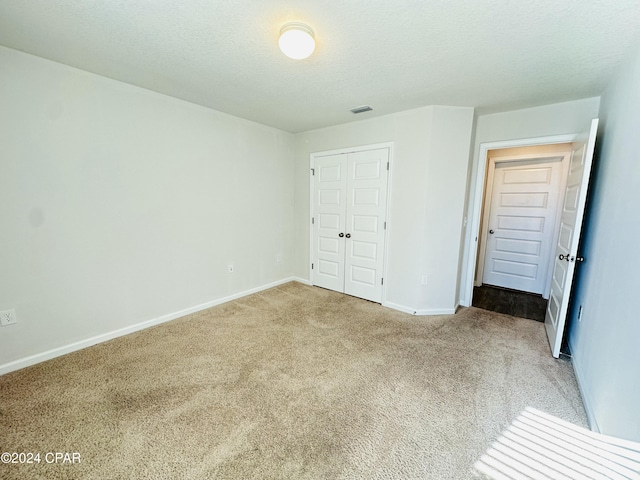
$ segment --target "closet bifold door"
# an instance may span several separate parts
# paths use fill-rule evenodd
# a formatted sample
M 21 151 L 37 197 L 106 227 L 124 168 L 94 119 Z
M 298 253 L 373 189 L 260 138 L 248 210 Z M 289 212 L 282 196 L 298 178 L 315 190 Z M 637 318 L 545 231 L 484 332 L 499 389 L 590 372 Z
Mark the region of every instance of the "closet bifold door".
M 313 284 L 322 287 L 377 302 L 382 301 L 382 280 L 385 234 L 389 148 L 382 148 L 355 152 L 315 157 L 314 192 L 314 206 L 313 250 L 314 266 Z

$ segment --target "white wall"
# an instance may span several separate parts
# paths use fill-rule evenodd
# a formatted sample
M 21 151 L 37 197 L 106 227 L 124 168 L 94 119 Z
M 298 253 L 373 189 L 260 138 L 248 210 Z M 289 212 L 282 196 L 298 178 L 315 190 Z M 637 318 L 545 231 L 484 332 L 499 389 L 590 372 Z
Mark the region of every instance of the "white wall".
M 0 47 L 0 227 L 0 310 L 16 308 L 19 324 L 0 329 L 0 366 L 30 356 L 288 278 L 292 267 L 293 207 L 293 138 L 291 134 L 35 57 Z M 235 263 L 235 273 L 227 274 L 227 264 Z
M 603 433 L 640 442 L 640 314 L 636 297 L 640 291 L 638 252 L 640 230 L 640 51 L 634 51 L 627 59 L 604 93 L 600 112 L 601 126 L 597 143 L 596 163 L 584 231 L 582 252 L 586 260 L 578 270 L 569 338 L 575 368 L 592 425 Z M 583 307 L 581 321 L 576 320 L 579 305 Z
M 591 119 L 597 118 L 600 98 L 595 97 L 585 99 L 518 110 L 478 116 L 475 123 L 475 133 L 473 153 L 470 159 L 471 166 L 470 170 L 468 196 L 466 200 L 467 208 L 468 225 L 471 226 L 476 183 L 478 173 L 480 145 L 484 143 L 580 133 L 588 129 Z M 467 228 L 465 234 L 463 259 L 460 272 L 461 278 L 460 303 L 465 304 L 464 299 L 468 297 L 469 293 L 466 289 L 467 266 L 470 259 L 471 250 L 470 245 L 475 249 L 475 242 L 470 242 L 477 232 L 471 232 L 472 228 Z
M 394 141 L 394 157 L 392 161 L 387 276 L 385 280 L 385 304 L 419 314 L 450 312 L 457 306 L 456 286 L 459 261 L 459 241 L 461 233 L 473 113 L 473 108 L 433 106 L 298 134 L 295 138 L 295 251 L 294 274 L 309 280 L 309 159 L 311 153 L 356 146 Z M 420 283 L 422 275 L 428 275 L 428 285 L 423 287 Z

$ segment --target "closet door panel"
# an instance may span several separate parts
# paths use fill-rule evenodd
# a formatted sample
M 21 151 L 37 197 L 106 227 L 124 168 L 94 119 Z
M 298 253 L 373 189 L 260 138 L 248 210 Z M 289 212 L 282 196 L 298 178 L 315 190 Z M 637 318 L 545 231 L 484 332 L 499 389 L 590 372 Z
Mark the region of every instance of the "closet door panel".
M 389 149 L 379 149 L 350 153 L 347 160 L 347 190 L 346 215 L 344 293 L 377 302 L 382 301 L 382 274 L 383 270 L 387 192 Z
M 322 287 L 338 291 L 344 293 L 345 247 L 344 236 L 346 220 L 347 186 L 347 153 L 316 158 L 315 164 L 314 187 L 314 208 L 315 222 L 313 230 L 314 269 L 313 284 Z

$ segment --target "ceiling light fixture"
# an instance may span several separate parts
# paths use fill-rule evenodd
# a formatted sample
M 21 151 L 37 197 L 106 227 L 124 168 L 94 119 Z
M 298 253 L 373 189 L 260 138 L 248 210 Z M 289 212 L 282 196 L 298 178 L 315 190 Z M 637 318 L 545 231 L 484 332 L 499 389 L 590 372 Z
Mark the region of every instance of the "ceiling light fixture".
M 279 46 L 282 52 L 290 58 L 298 60 L 306 58 L 312 54 L 315 48 L 314 32 L 308 25 L 298 22 L 291 22 L 284 24 L 280 31 Z

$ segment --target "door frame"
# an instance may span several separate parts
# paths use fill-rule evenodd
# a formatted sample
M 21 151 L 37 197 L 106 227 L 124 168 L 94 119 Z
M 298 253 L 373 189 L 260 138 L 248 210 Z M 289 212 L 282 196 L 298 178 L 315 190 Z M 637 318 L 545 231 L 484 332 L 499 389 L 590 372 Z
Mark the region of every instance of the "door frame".
M 562 206 L 562 192 L 566 183 L 570 159 L 570 152 L 545 152 L 530 154 L 504 155 L 500 157 L 498 149 L 493 155 L 488 154 L 491 150 L 487 152 L 488 169 L 483 188 L 484 192 L 481 213 L 482 220 L 478 240 L 477 268 L 475 274 L 474 286 L 480 286 L 482 282 L 486 257 L 487 233 L 489 226 L 489 213 L 487 209 L 491 204 L 493 192 L 494 173 L 497 164 L 527 162 L 544 163 L 550 159 L 560 158 L 560 165 L 558 193 L 558 198 L 555 207 L 553 229 L 551 238 L 556 240 L 559 233 L 559 217 Z M 544 281 L 542 297 L 549 299 L 551 284 L 551 277 L 548 273 Z M 553 256 L 552 251 L 547 259 L 547 273 L 553 265 Z
M 508 148 L 538 146 L 563 143 L 571 143 L 579 138 L 580 133 L 568 134 L 500 141 L 480 143 L 477 161 L 478 168 L 470 184 L 474 189 L 470 206 L 471 216 L 469 230 L 465 240 L 464 255 L 467 261 L 463 269 L 460 284 L 461 288 L 460 297 L 460 305 L 467 307 L 472 306 L 473 291 L 478 254 L 478 241 L 480 237 L 481 220 L 485 181 L 488 163 L 488 152 L 492 150 Z
M 315 192 L 314 187 L 315 158 L 333 155 L 354 153 L 385 148 L 389 148 L 389 167 L 387 179 L 387 203 L 385 209 L 386 223 L 386 227 L 384 235 L 383 264 L 382 278 L 386 279 L 389 245 L 389 240 L 392 222 L 390 214 L 392 199 L 391 195 L 392 175 L 394 163 L 393 159 L 394 153 L 394 142 L 379 143 L 363 145 L 310 153 L 309 186 L 309 262 L 308 264 L 310 284 L 313 285 L 315 271 L 312 267 L 314 260 L 314 225 L 313 220 L 315 216 L 314 211 Z M 388 282 L 386 280 L 382 285 L 381 305 L 386 306 L 386 294 Z

